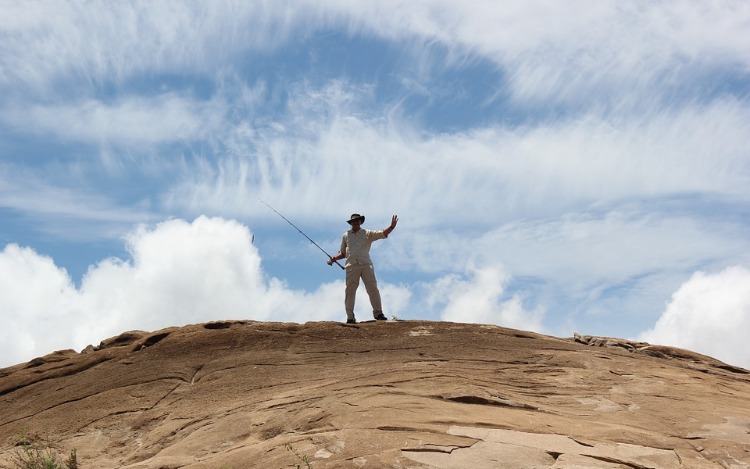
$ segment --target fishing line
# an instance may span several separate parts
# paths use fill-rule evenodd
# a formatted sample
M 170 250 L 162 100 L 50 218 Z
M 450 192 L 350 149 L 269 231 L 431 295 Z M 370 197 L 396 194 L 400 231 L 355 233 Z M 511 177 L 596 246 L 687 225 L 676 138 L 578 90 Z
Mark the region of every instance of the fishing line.
M 325 254 L 327 255 L 330 260 L 333 257 L 327 253 L 327 252 L 295 225 L 274 208 L 264 201 L 259 198 L 257 199 L 272 210 L 283 219 L 292 226 L 300 233 Z M 338 261 L 333 261 L 343 270 L 345 270 L 345 267 L 341 265 Z

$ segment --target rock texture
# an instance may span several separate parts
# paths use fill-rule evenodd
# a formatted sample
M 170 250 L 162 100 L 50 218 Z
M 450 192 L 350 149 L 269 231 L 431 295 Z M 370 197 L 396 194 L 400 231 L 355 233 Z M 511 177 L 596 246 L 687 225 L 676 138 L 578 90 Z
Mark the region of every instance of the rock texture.
M 80 468 L 411 468 L 690 469 L 749 468 L 750 460 L 750 373 L 693 352 L 616 339 L 579 336 L 561 339 L 493 326 L 415 321 L 358 324 L 322 323 L 293 324 L 240 321 L 200 324 L 154 332 L 128 332 L 78 353 L 65 350 L 0 371 L 0 464 L 9 467 L 20 432 L 43 435 L 65 451 L 76 449 Z

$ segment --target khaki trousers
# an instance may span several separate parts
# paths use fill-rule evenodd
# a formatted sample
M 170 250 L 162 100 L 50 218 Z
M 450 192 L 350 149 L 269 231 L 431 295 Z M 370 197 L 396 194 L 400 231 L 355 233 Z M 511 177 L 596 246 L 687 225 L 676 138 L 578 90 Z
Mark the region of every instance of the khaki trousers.
M 348 319 L 355 319 L 354 310 L 355 300 L 356 294 L 359 284 L 361 278 L 368 294 L 373 311 L 373 318 L 382 313 L 382 304 L 373 265 L 352 265 L 346 267 L 345 309 Z

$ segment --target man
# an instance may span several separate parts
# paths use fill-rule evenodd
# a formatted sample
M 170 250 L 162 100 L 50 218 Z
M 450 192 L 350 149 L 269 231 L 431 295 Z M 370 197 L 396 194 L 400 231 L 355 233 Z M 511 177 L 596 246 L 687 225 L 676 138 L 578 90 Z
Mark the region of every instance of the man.
M 355 296 L 361 278 L 366 288 L 373 310 L 373 315 L 376 320 L 387 320 L 382 311 L 382 304 L 373 265 L 369 253 L 372 242 L 386 238 L 395 228 L 399 218 L 393 214 L 391 225 L 383 230 L 366 230 L 361 228 L 366 216 L 354 213 L 347 222 L 352 228 L 343 234 L 340 251 L 326 262 L 329 266 L 338 260 L 346 258 L 346 267 L 345 307 L 347 318 L 347 323 L 351 324 L 356 323 L 354 312 Z

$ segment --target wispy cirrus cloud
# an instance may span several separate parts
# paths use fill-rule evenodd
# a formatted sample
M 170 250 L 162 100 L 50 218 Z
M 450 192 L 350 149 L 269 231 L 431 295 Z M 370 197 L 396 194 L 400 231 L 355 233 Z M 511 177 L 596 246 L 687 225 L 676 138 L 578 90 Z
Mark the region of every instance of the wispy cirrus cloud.
M 75 240 L 79 241 L 109 239 L 119 241 L 123 234 L 137 224 L 152 221 L 158 216 L 151 202 L 147 199 L 139 200 L 126 204 L 112 195 L 104 194 L 90 187 L 86 188 L 76 187 L 83 184 L 78 176 L 68 168 L 55 167 L 49 173 L 58 172 L 54 175 L 58 182 L 50 181 L 51 177 L 45 177 L 39 172 L 15 165 L 0 164 L 0 209 L 9 210 L 31 221 L 37 231 L 49 234 L 64 240 Z
M 170 206 L 197 212 L 225 207 L 248 207 L 247 201 L 274 193 L 276 199 L 295 201 L 282 207 L 301 217 L 342 198 L 369 209 L 374 202 L 354 181 L 367 181 L 373 187 L 399 187 L 398 192 L 386 191 L 376 201 L 384 206 L 401 205 L 418 224 L 430 223 L 431 217 L 424 218 L 419 214 L 442 213 L 456 221 L 481 220 L 492 213 L 493 223 L 524 217 L 543 217 L 592 204 L 703 193 L 744 199 L 750 196 L 748 178 L 750 164 L 743 150 L 750 145 L 750 116 L 742 102 L 727 98 L 707 105 L 628 118 L 609 119 L 593 114 L 527 127 L 509 128 L 496 125 L 454 133 L 436 134 L 421 132 L 407 121 L 383 119 L 358 111 L 370 107 L 371 91 L 338 81 L 325 90 L 301 88 L 289 96 L 288 114 L 262 127 L 253 127 L 243 121 L 227 134 L 226 156 L 214 162 L 208 158 L 190 176 L 171 189 L 165 198 Z M 316 93 L 325 99 L 312 105 L 300 105 L 297 100 L 307 101 Z M 305 193 L 301 199 L 286 194 Z
M 115 4 L 102 1 L 82 3 L 57 3 L 37 2 L 5 3 L 0 30 L 4 37 L 0 50 L 0 87 L 9 87 L 19 93 L 29 92 L 38 98 L 47 98 L 61 94 L 60 86 L 68 86 L 67 90 L 82 94 L 97 87 L 126 86 L 132 79 L 142 83 L 143 77 L 163 78 L 162 83 L 168 82 L 167 77 L 182 74 L 213 76 L 246 53 L 254 51 L 269 52 L 305 28 L 305 23 L 318 17 L 303 4 L 298 6 L 285 2 L 246 2 L 231 0 L 211 3 L 177 2 L 123 2 Z
M 592 102 L 596 107 L 619 96 L 612 104 L 621 106 L 634 97 L 663 96 L 668 100 L 674 92 L 726 92 L 721 82 L 734 75 L 750 73 L 750 45 L 743 21 L 750 13 L 748 6 L 737 2 L 667 4 L 602 2 L 570 2 L 558 5 L 545 2 L 474 2 L 466 5 L 448 1 L 397 2 L 248 2 L 228 1 L 197 4 L 191 2 L 111 3 L 103 2 L 48 4 L 28 2 L 4 5 L 3 38 L 0 85 L 24 83 L 43 95 L 56 92 L 55 83 L 80 84 L 79 90 L 110 82 L 123 83 L 146 72 L 166 75 L 177 72 L 207 76 L 233 68 L 230 64 L 255 53 L 268 54 L 293 41 L 322 32 L 341 29 L 351 36 L 371 35 L 387 42 L 413 43 L 412 47 L 402 47 L 414 76 L 429 80 L 435 66 L 461 68 L 482 57 L 501 68 L 507 84 L 494 83 L 490 86 L 506 89 L 517 105 Z M 437 60 L 430 60 L 430 44 L 438 44 L 446 50 Z M 713 86 L 705 87 L 705 77 L 713 75 Z M 693 86 L 700 78 L 701 87 Z
M 750 15 L 750 7 L 736 2 L 720 2 L 709 5 L 683 2 L 670 4 L 603 2 L 574 1 L 556 5 L 546 2 L 474 2 L 468 5 L 447 1 L 410 2 L 388 1 L 374 4 L 353 3 L 332 3 L 330 8 L 345 12 L 361 30 L 391 40 L 412 41 L 414 55 L 419 57 L 416 76 L 428 81 L 437 71 L 434 67 L 461 67 L 480 57 L 495 63 L 503 72 L 502 82 L 490 84 L 498 88 L 497 94 L 509 97 L 514 106 L 555 109 L 563 105 L 573 105 L 583 109 L 636 110 L 653 106 L 655 99 L 666 105 L 678 104 L 685 93 L 699 99 L 728 92 L 727 86 L 738 74 L 747 78 L 750 73 L 750 41 L 746 33 L 745 19 Z M 448 50 L 436 60 L 429 60 L 432 43 L 440 44 Z
M 199 139 L 207 139 L 222 126 L 226 104 L 219 101 L 200 101 L 173 94 L 166 94 L 153 97 L 141 97 L 123 98 L 111 103 L 91 99 L 79 102 L 56 105 L 43 105 L 6 107 L 0 115 L 5 123 L 21 132 L 52 137 L 64 142 L 69 141 L 97 145 L 140 147 L 178 142 L 189 142 Z

